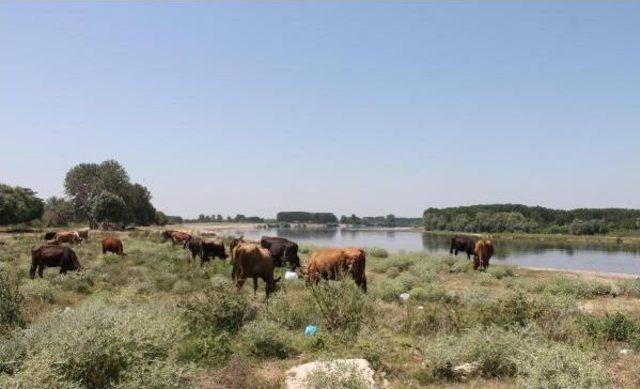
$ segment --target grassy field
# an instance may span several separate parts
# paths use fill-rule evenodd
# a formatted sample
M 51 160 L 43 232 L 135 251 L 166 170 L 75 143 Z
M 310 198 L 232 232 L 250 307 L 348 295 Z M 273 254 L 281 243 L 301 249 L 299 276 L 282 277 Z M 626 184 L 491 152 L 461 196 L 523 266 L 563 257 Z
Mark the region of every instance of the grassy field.
M 60 276 L 55 268 L 46 270 L 44 279 L 29 280 L 30 246 L 41 243 L 39 235 L 3 236 L 0 252 L 0 387 L 118 388 L 213 387 L 281 387 L 287 368 L 310 361 L 349 357 L 366 358 L 376 371 L 377 382 L 394 387 L 545 388 L 640 387 L 640 280 L 592 278 L 566 273 L 536 271 L 509 266 L 491 266 L 487 272 L 475 272 L 466 259 L 415 253 L 388 254 L 382 249 L 370 248 L 367 266 L 369 293 L 365 295 L 350 281 L 326 282 L 307 288 L 302 280 L 280 282 L 280 289 L 266 304 L 262 280 L 255 297 L 249 281 L 238 295 L 230 281 L 230 264 L 217 260 L 203 266 L 189 262 L 186 251 L 162 242 L 157 231 L 138 231 L 121 235 L 128 256 L 102 255 L 97 233 L 89 243 L 74 247 L 86 271 Z M 312 387 L 340 387 L 326 377 L 309 382 Z M 318 334 L 306 338 L 303 333 L 307 324 L 318 324 Z M 302 259 L 306 260 L 313 247 L 302 247 Z M 342 386 L 359 388 L 356 378 Z M 398 298 L 405 291 L 411 295 L 405 303 Z

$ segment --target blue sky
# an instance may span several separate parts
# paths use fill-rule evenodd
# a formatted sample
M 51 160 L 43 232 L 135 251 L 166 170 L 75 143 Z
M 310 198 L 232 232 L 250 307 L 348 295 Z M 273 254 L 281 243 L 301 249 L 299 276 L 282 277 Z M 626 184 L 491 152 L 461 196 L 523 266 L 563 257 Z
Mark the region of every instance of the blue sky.
M 274 215 L 278 210 L 310 210 L 342 213 L 420 215 L 424 207 L 509 202 L 564 208 L 604 206 L 640 208 L 640 2 L 447 2 L 329 3 L 115 2 L 0 2 L 0 182 L 31 187 L 43 196 L 62 195 L 64 174 L 76 163 L 115 159 L 124 164 L 133 180 L 148 186 L 158 209 L 187 217 L 203 213 Z

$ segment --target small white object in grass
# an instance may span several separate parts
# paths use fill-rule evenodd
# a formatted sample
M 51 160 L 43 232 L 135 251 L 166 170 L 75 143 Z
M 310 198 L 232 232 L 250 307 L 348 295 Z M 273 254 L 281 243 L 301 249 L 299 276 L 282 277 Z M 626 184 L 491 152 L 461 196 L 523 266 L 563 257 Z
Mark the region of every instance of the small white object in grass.
M 620 354 L 625 355 L 629 354 L 632 351 L 629 349 L 621 349 L 620 352 Z
M 66 313 L 70 312 L 73 310 L 68 306 L 66 307 L 65 308 L 63 312 Z
M 417 308 L 418 310 L 422 310 L 425 308 L 422 306 L 418 306 Z
M 404 301 L 408 300 L 410 296 L 409 293 L 403 293 L 399 295 L 399 298 L 403 301 Z
M 294 280 L 298 279 L 298 275 L 296 272 L 286 271 L 284 276 L 285 280 Z

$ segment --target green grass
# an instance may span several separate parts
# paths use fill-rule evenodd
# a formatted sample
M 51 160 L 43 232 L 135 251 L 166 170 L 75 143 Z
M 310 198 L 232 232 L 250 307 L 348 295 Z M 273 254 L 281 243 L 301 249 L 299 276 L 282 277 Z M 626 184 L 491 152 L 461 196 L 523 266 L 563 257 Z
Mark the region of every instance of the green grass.
M 126 257 L 101 254 L 98 238 L 74 248 L 86 271 L 62 276 L 54 269 L 46 269 L 44 279 L 28 279 L 30 245 L 41 243 L 39 235 L 17 235 L 0 246 L 0 387 L 65 387 L 69 388 L 196 387 L 226 386 L 278 387 L 287 368 L 307 361 L 340 358 L 365 358 L 394 388 L 454 385 L 481 387 L 621 387 L 623 382 L 640 382 L 640 371 L 616 351 L 624 347 L 640 349 L 640 284 L 638 280 L 597 281 L 558 273 L 534 271 L 511 266 L 492 265 L 486 272 L 473 271 L 467 259 L 418 253 L 374 254 L 370 248 L 367 262 L 369 292 L 365 294 L 349 279 L 306 286 L 303 279 L 280 282 L 280 289 L 266 303 L 261 280 L 256 297 L 248 286 L 238 295 L 230 278 L 230 263 L 216 259 L 203 267 L 189 260 L 185 250 L 160 241 L 158 232 L 142 230 L 123 237 Z M 310 384 L 317 388 L 344 379 L 344 386 L 359 387 L 358 379 L 333 372 L 319 372 Z M 317 335 L 305 338 L 303 331 L 308 324 L 319 326 Z M 455 367 L 470 363 L 474 368 L 468 377 Z M 586 302 L 603 309 L 591 313 L 580 309 Z M 315 249 L 307 245 L 301 252 L 303 263 Z M 613 303 L 624 301 L 627 312 Z M 399 300 L 402 293 L 409 293 L 408 301 Z M 618 366 L 631 366 L 621 372 Z

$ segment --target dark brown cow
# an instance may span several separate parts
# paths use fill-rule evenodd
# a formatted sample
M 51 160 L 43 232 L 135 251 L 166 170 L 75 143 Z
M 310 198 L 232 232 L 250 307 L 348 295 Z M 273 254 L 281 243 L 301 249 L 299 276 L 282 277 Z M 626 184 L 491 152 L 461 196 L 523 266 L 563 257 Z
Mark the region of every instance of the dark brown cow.
M 56 234 L 56 232 L 54 231 L 49 231 L 51 232 L 46 232 L 44 236 L 44 240 L 51 240 L 55 238 Z
M 307 266 L 306 277 L 307 283 L 317 282 L 322 278 L 336 280 L 340 278 L 343 274 L 350 273 L 356 284 L 366 292 L 367 290 L 367 282 L 365 270 L 366 264 L 366 256 L 364 250 L 357 248 L 329 248 L 314 252 L 311 257 Z
M 189 250 L 191 252 L 191 256 L 194 261 L 198 256 L 203 257 L 202 248 L 202 239 L 198 237 L 189 237 L 184 243 L 184 248 Z
M 474 270 L 479 269 L 477 268 L 484 269 L 488 268 L 490 259 L 494 254 L 494 248 L 491 241 L 486 239 L 481 239 L 476 243 L 474 253 L 474 262 L 473 266 Z
M 234 248 L 233 260 L 232 277 L 236 283 L 237 291 L 241 290 L 247 278 L 253 278 L 254 296 L 257 290 L 258 278 L 262 278 L 266 285 L 265 287 L 266 297 L 276 289 L 276 284 L 281 278 L 274 279 L 274 264 L 269 251 L 253 243 L 239 243 Z
M 224 260 L 228 257 L 225 251 L 223 240 L 219 238 L 210 238 L 202 241 L 202 258 L 201 267 L 204 262 L 208 262 L 212 258 L 218 257 L 222 260 Z
M 63 274 L 70 270 L 81 270 L 82 268 L 74 251 L 70 248 L 66 246 L 45 244 L 37 247 L 32 247 L 31 251 L 32 261 L 30 272 L 30 277 L 34 279 L 37 270 L 38 275 L 43 279 L 43 273 L 44 267 L 60 267 L 60 273 Z
M 475 254 L 474 253 L 476 240 L 468 236 L 455 235 L 451 240 L 450 254 L 453 254 L 457 256 L 460 251 L 467 253 L 467 258 L 471 260 L 471 255 Z
M 262 247 L 268 249 L 277 267 L 283 266 L 284 262 L 288 262 L 289 266 L 292 271 L 300 267 L 300 259 L 298 255 L 298 246 L 296 243 L 280 237 L 267 237 L 262 237 L 260 242 Z
M 123 248 L 123 244 L 121 240 L 117 238 L 113 237 L 104 237 L 101 241 L 102 249 L 102 253 L 105 254 L 108 252 L 114 253 L 120 256 L 124 256 Z

